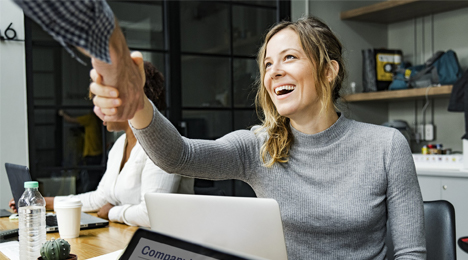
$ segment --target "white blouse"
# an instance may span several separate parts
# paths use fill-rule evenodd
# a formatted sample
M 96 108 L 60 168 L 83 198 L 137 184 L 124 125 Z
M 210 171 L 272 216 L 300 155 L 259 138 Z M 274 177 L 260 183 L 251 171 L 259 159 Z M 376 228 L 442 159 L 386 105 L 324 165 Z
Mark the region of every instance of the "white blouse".
M 186 193 L 193 194 L 193 179 L 167 173 L 155 165 L 148 157 L 138 142 L 132 150 L 129 158 L 120 172 L 119 171 L 122 159 L 125 151 L 126 141 L 126 136 L 124 133 L 115 143 L 109 153 L 106 171 L 98 185 L 97 190 L 77 195 L 66 196 L 81 199 L 83 206 L 81 211 L 88 212 L 96 212 L 107 203 L 115 205 L 109 212 L 108 216 L 111 221 L 124 223 L 128 225 L 148 227 L 150 226 L 147 210 L 144 197 L 146 193 L 158 192 L 165 193 Z M 55 197 L 60 200 L 65 197 Z

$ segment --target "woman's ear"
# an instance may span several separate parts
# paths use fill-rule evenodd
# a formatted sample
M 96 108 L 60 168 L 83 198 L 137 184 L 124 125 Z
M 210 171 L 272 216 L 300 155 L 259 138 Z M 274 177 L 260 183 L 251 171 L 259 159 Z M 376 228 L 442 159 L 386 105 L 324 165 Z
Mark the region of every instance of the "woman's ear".
M 327 71 L 327 78 L 329 82 L 332 82 L 338 74 L 339 70 L 339 65 L 337 61 L 335 60 L 331 60 L 329 65 L 329 69 Z

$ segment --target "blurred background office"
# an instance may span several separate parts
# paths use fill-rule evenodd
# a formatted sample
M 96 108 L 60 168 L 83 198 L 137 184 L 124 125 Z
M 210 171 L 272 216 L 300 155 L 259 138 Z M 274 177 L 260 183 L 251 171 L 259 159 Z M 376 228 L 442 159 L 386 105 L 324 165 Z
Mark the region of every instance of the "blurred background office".
M 468 67 L 468 34 L 464 33 L 468 22 L 468 1 L 419 1 L 405 3 L 404 11 L 394 12 L 384 10 L 380 13 L 372 12 L 367 17 L 341 18 L 342 13 L 351 10 L 361 10 L 386 1 L 315 1 L 311 0 L 271 1 L 264 0 L 186 1 L 165 0 L 161 1 L 109 1 L 118 19 L 131 49 L 141 51 L 146 59 L 157 66 L 165 74 L 168 106 L 164 113 L 183 135 L 193 138 L 215 139 L 233 130 L 247 128 L 257 122 L 253 101 L 253 85 L 258 75 L 255 55 L 265 31 L 277 21 L 290 18 L 295 20 L 304 15 L 314 15 L 324 20 L 340 38 L 346 48 L 344 53 L 348 69 L 348 78 L 343 94 L 349 94 L 348 87 L 354 82 L 355 92 L 362 93 L 362 50 L 376 48 L 398 49 L 402 51 L 404 59 L 414 64 L 422 64 L 438 50 L 455 50 L 464 72 Z M 24 16 L 21 10 L 10 1 L 0 1 L 0 33 L 3 37 L 7 28 L 14 28 L 18 41 L 0 40 L 0 202 L 5 206 L 12 197 L 3 165 L 7 162 L 29 165 L 33 179 L 42 180 L 43 195 L 52 196 L 76 192 L 76 182 L 80 172 L 87 170 L 105 171 L 105 164 L 92 165 L 69 165 L 66 157 L 72 148 L 69 144 L 77 135 L 77 126 L 65 122 L 57 113 L 61 108 L 73 116 L 83 115 L 93 107 L 87 98 L 90 66 L 82 66 L 40 28 Z M 421 153 L 421 147 L 430 143 L 440 143 L 454 151 L 462 151 L 461 136 L 465 133 L 463 113 L 447 112 L 451 88 L 444 86 L 438 95 L 409 95 L 412 90 L 396 97 L 391 95 L 383 99 L 363 98 L 339 106 L 349 118 L 379 125 L 392 120 L 405 120 L 413 130 L 422 119 L 436 127 L 433 141 L 408 139 L 413 153 Z M 468 176 L 461 172 L 456 173 L 443 170 L 433 173 L 417 170 L 424 200 L 447 199 L 455 205 L 457 219 L 467 219 L 468 209 L 463 198 L 468 196 Z M 198 188 L 214 188 L 225 195 L 256 196 L 249 187 L 242 182 L 230 180 L 221 182 L 197 181 Z M 107 161 L 107 152 L 118 136 L 102 129 L 103 162 Z M 468 235 L 467 221 L 457 221 L 457 235 Z M 458 259 L 467 259 L 460 251 Z

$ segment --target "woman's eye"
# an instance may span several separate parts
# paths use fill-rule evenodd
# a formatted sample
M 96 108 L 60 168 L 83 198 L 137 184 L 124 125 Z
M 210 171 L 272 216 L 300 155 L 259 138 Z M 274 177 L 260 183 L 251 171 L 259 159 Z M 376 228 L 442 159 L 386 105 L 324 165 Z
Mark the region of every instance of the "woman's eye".
M 269 62 L 268 61 L 265 65 L 265 68 L 267 68 L 271 66 L 272 64 Z
M 286 60 L 295 59 L 295 56 L 291 55 L 287 55 L 285 58 Z

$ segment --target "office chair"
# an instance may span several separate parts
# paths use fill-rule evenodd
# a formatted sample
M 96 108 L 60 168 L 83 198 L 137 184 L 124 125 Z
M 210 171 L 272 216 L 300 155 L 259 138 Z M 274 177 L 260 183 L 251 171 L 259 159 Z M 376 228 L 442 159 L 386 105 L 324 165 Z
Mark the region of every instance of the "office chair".
M 462 237 L 458 239 L 458 244 L 461 249 L 465 252 L 468 253 L 468 237 Z
M 194 184 L 194 193 L 198 195 L 209 195 L 226 196 L 226 195 L 225 191 L 217 187 L 214 187 L 214 185 L 213 181 L 209 180 L 199 179 L 195 179 Z
M 424 201 L 424 214 L 426 238 L 427 260 L 456 260 L 456 248 L 455 225 L 455 211 L 453 206 L 450 202 L 442 200 L 436 201 Z M 392 260 L 394 259 L 394 249 L 389 230 L 387 227 L 386 245 L 387 243 L 387 259 Z

